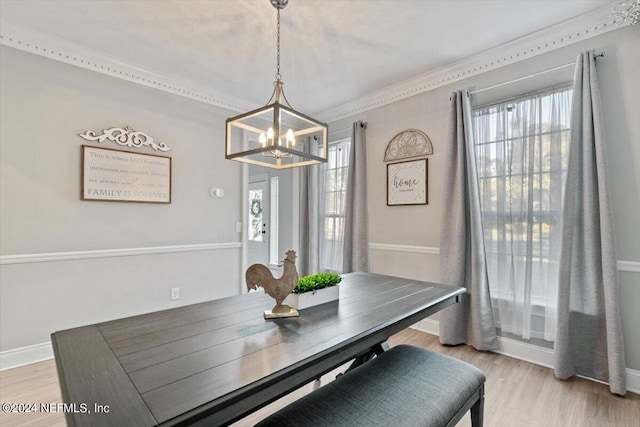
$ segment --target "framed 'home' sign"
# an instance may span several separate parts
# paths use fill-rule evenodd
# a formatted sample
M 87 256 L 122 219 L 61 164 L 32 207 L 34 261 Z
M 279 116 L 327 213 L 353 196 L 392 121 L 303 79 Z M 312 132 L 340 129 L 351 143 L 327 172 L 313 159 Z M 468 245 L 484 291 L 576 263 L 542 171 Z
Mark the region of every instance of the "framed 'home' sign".
M 83 145 L 82 150 L 82 187 L 81 200 L 157 203 L 171 203 L 171 157 L 130 152 Z
M 428 203 L 428 184 L 427 180 L 428 174 L 428 159 L 417 160 L 387 164 L 387 206 L 408 205 L 422 205 Z

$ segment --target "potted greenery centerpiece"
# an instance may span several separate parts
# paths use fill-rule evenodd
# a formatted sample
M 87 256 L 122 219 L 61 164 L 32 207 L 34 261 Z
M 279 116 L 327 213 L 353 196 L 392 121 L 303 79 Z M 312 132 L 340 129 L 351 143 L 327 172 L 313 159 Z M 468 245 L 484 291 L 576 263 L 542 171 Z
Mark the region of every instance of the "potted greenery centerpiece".
M 300 278 L 292 293 L 287 297 L 283 303 L 299 310 L 321 304 L 333 301 L 339 299 L 339 286 L 335 286 L 343 280 L 338 274 L 330 273 L 320 273 L 318 274 L 305 276 Z

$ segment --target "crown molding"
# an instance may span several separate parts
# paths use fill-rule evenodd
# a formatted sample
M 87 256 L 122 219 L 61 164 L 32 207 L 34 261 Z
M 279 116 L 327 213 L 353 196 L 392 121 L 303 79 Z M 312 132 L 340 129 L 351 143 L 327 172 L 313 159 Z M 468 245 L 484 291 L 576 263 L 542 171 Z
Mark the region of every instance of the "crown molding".
M 613 5 L 607 4 L 582 15 L 469 57 L 392 85 L 352 101 L 315 114 L 318 119 L 328 123 L 404 99 L 483 73 L 525 60 L 623 27 L 611 15 Z
M 107 54 L 87 48 L 79 44 L 14 25 L 0 19 L 0 44 L 76 66 L 110 76 L 177 95 L 236 112 L 241 112 L 257 108 L 258 105 L 215 91 L 192 82 L 175 76 L 160 73 L 130 64 L 125 63 L 118 59 Z
M 430 71 L 387 87 L 344 104 L 312 115 L 320 120 L 328 123 L 388 104 L 492 70 L 525 60 L 623 27 L 611 16 L 612 4 L 607 4 L 588 13 L 477 54 L 463 60 Z M 116 58 L 69 41 L 22 28 L 0 20 L 0 44 L 132 82 L 157 89 L 236 112 L 241 112 L 257 109 L 259 105 L 215 91 L 187 80 L 124 63 Z

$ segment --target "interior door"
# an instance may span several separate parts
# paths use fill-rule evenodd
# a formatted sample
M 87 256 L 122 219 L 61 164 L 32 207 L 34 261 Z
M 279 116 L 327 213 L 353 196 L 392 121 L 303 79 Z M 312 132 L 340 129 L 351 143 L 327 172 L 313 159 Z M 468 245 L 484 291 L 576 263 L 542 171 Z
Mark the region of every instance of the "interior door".
M 253 180 L 250 178 L 248 197 L 248 230 L 247 237 L 249 266 L 257 263 L 269 265 L 269 224 L 270 202 L 268 183 L 267 179 Z

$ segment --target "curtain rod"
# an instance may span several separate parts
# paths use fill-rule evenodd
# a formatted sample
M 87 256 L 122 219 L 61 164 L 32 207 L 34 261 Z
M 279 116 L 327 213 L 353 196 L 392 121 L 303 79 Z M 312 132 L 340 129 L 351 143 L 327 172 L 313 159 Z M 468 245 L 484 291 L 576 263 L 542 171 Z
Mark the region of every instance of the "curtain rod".
M 505 82 L 500 83 L 495 85 L 469 92 L 469 96 L 475 94 L 490 90 L 513 83 L 535 77 L 544 74 L 575 65 L 575 60 L 574 62 L 566 64 L 549 69 L 545 70 L 522 77 Z M 598 53 L 593 55 L 596 58 L 600 57 L 604 57 L 604 53 Z

